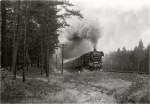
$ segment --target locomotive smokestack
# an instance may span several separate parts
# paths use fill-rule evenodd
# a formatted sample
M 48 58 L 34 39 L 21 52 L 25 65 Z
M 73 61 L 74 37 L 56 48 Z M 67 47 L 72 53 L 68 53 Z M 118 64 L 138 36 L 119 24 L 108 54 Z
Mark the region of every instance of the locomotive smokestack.
M 93 50 L 93 51 L 97 51 L 95 47 Z
M 93 51 L 98 51 L 96 49 L 96 45 L 93 46 Z

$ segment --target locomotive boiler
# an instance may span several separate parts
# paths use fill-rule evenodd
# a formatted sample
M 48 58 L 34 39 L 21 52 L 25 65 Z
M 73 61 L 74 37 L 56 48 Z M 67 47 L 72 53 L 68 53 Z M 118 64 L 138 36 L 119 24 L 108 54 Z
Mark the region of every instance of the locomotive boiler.
M 67 69 L 71 71 L 82 71 L 84 69 L 91 70 L 89 71 L 98 70 L 102 69 L 103 65 L 102 58 L 104 55 L 105 54 L 101 51 L 97 51 L 95 48 L 93 51 L 86 53 L 80 56 L 69 61 L 64 64 L 65 69 Z

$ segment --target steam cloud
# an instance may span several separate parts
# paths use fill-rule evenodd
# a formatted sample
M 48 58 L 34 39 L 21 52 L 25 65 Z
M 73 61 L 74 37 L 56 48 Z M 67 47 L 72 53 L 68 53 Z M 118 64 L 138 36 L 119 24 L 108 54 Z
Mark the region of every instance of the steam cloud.
M 81 22 L 80 24 L 76 24 L 75 26 L 70 28 L 68 31 L 68 35 L 66 37 L 68 41 L 67 43 L 66 41 L 67 47 L 65 50 L 64 54 L 65 58 L 68 58 L 77 57 L 87 52 L 93 50 L 91 49 L 96 48 L 97 43 L 99 39 L 101 36 L 101 29 L 99 25 L 96 21 L 92 21 L 88 22 Z

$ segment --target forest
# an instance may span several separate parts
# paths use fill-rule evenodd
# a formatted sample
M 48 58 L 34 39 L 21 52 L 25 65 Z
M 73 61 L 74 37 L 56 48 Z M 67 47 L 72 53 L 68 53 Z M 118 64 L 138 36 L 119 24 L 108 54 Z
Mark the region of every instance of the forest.
M 122 49 L 118 48 L 117 51 L 110 52 L 109 54 L 106 54 L 104 61 L 104 71 L 108 71 L 121 72 L 128 72 L 141 73 L 145 73 L 149 74 L 150 70 L 149 68 L 150 62 L 149 64 L 150 60 L 149 62 L 150 54 L 150 45 L 149 45 L 146 47 L 145 48 L 141 39 L 138 44 L 138 46 L 135 46 L 133 50 L 127 50 L 124 46 Z
M 15 1 L 11 0 L 2 0 L 1 3 L 1 10 L 2 20 L 1 27 L 2 25 L 1 31 L 2 35 L 1 36 L 1 44 L 2 42 L 1 49 L 1 66 L 2 68 L 6 68 L 12 71 L 13 73 L 13 77 L 15 80 L 17 70 L 21 69 L 23 74 L 23 81 L 25 81 L 25 73 L 27 69 L 28 71 L 28 66 L 32 66 L 34 65 L 38 66 L 41 70 L 41 74 L 46 73 L 47 78 L 49 75 L 49 71 L 51 70 L 50 61 L 55 50 L 59 42 L 58 38 L 60 29 L 69 26 L 66 21 L 66 18 L 68 18 L 72 16 L 76 16 L 80 18 L 84 17 L 81 15 L 79 10 L 69 9 L 74 6 L 74 5 L 65 0 L 58 1 L 56 0 L 41 1 L 25 0 L 19 0 Z M 65 11 L 62 13 L 58 13 L 62 11 Z

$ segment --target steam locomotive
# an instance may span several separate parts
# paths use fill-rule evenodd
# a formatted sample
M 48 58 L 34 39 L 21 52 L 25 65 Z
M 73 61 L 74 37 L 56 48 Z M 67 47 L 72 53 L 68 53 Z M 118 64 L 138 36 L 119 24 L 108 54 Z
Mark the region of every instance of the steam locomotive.
M 97 51 L 95 48 L 93 51 L 86 53 L 82 55 L 81 56 L 74 59 L 70 61 L 65 63 L 64 65 L 65 69 L 67 69 L 71 71 L 83 71 L 83 69 L 86 69 L 91 71 L 95 70 L 99 70 L 102 69 L 103 64 L 102 60 L 102 56 L 104 56 L 104 53 L 101 51 Z

